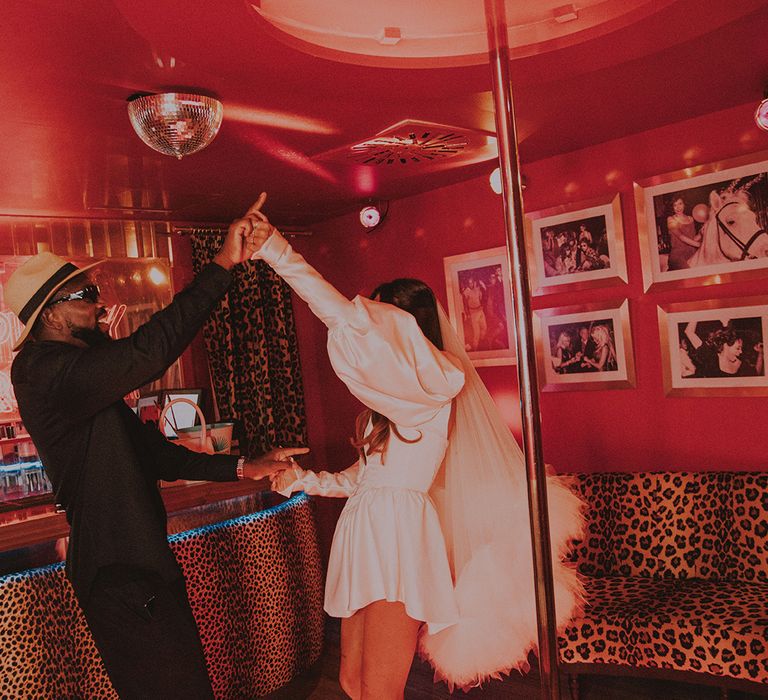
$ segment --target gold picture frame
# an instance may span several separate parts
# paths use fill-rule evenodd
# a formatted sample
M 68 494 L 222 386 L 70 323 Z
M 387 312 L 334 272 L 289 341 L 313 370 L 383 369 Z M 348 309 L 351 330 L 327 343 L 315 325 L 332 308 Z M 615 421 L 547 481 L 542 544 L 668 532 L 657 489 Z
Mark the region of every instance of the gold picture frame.
M 451 323 L 464 344 L 468 354 L 475 366 L 511 365 L 517 363 L 512 290 L 509 285 L 510 276 L 506 246 L 493 248 L 443 258 L 448 300 L 448 312 Z
M 768 169 L 768 151 L 744 157 L 682 169 L 639 181 L 633 184 L 645 291 L 710 285 L 764 276 L 768 267 Z
M 526 242 L 529 264 L 531 293 L 535 295 L 565 292 L 628 282 L 620 197 L 619 193 L 607 197 L 525 213 Z
M 657 307 L 665 395 L 671 396 L 768 396 L 768 376 L 765 365 L 764 343 L 768 335 L 768 296 L 664 304 Z
M 540 387 L 542 391 L 604 390 L 631 388 L 635 387 L 635 370 L 628 298 L 607 302 L 534 310 L 533 325 Z

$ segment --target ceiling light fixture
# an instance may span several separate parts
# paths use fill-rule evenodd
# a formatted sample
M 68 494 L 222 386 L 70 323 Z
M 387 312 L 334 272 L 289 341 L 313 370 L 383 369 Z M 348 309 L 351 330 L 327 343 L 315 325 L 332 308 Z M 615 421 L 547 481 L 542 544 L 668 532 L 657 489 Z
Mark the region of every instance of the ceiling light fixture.
M 384 27 L 379 34 L 377 38 L 379 44 L 392 46 L 398 44 L 402 38 L 402 34 L 399 27 Z
M 554 21 L 560 24 L 570 22 L 578 19 L 578 13 L 573 4 L 567 4 L 554 9 L 553 12 Z
M 768 86 L 765 87 L 764 94 L 764 98 L 759 104 L 754 116 L 755 121 L 758 127 L 764 130 L 768 131 Z
M 492 190 L 495 194 L 500 195 L 502 192 L 502 187 L 500 170 L 499 166 L 492 171 L 489 177 L 489 183 Z M 521 175 L 521 188 L 524 192 L 527 187 L 527 181 L 524 175 Z
M 188 93 L 161 93 L 146 95 L 136 95 L 129 98 L 128 105 L 129 118 L 134 129 L 143 142 L 158 152 L 178 158 L 200 151 L 211 143 L 219 131 L 223 117 L 223 107 L 221 102 L 211 97 Z
M 492 172 L 489 177 L 489 183 L 492 190 L 495 194 L 500 195 L 502 191 L 502 185 L 501 181 L 500 168 L 496 167 Z
M 378 208 L 374 206 L 366 206 L 361 209 L 359 217 L 361 223 L 365 228 L 370 229 L 379 225 L 381 221 L 381 214 Z
M 360 209 L 359 219 L 362 226 L 370 232 L 379 226 L 383 222 L 388 210 L 388 203 L 381 203 L 377 204 L 369 204 Z

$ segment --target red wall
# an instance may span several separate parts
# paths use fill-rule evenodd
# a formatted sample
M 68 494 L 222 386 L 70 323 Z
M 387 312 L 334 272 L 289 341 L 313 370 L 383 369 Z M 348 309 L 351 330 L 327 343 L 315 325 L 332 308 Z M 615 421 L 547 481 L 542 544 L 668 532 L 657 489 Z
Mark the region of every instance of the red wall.
M 740 107 L 522 166 L 529 184 L 524 205 L 531 211 L 621 192 L 629 277 L 629 285 L 534 298 L 534 308 L 600 301 L 624 296 L 629 297 L 637 381 L 636 388 L 607 391 L 576 391 L 542 394 L 541 407 L 545 459 L 559 471 L 579 471 L 673 469 L 765 469 L 765 398 L 670 398 L 663 393 L 656 307 L 661 303 L 768 293 L 766 279 L 694 289 L 644 293 L 631 182 L 698 163 L 706 163 L 768 149 L 768 134 L 759 131 L 752 120 L 753 104 Z M 386 223 L 370 235 L 364 232 L 353 214 L 316 226 L 312 238 L 294 238 L 293 245 L 346 295 L 368 292 L 379 282 L 401 275 L 423 278 L 446 303 L 443 257 L 505 244 L 500 203 L 484 177 L 391 203 Z M 324 329 L 299 300 L 295 304 L 306 391 L 310 442 L 313 452 L 311 463 L 335 470 L 353 462 L 355 454 L 347 442 L 358 406 L 333 374 L 326 357 Z M 480 368 L 480 372 L 515 433 L 519 433 L 519 407 L 515 367 Z

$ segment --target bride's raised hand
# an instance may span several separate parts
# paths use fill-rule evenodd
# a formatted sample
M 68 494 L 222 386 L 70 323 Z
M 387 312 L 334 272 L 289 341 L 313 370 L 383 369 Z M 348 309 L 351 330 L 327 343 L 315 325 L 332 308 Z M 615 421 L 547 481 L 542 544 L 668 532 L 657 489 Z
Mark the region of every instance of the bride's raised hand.
M 257 238 L 254 234 L 254 230 L 257 226 L 261 228 L 270 226 L 266 216 L 261 213 L 261 209 L 266 199 L 266 193 L 262 192 L 258 199 L 242 217 L 233 221 L 230 225 L 222 246 L 214 258 L 215 262 L 226 269 L 230 269 L 235 265 L 251 258 L 254 252 L 253 247 Z M 264 231 L 260 231 L 258 237 L 263 236 Z
M 246 216 L 252 224 L 252 228 L 245 237 L 247 257 L 252 258 L 256 255 L 266 241 L 276 230 L 271 224 L 262 209 L 267 197 L 266 193 L 262 192 L 255 204 L 247 211 Z

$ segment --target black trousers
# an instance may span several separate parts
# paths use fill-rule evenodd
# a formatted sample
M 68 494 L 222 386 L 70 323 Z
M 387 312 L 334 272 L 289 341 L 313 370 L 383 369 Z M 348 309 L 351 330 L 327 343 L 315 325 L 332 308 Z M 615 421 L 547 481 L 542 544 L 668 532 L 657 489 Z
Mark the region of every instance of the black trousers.
M 87 601 L 82 607 L 93 637 L 111 681 L 121 700 L 213 700 L 213 695 L 197 627 L 191 611 L 183 578 L 168 584 L 155 574 L 121 566 L 115 566 L 100 570 Z

